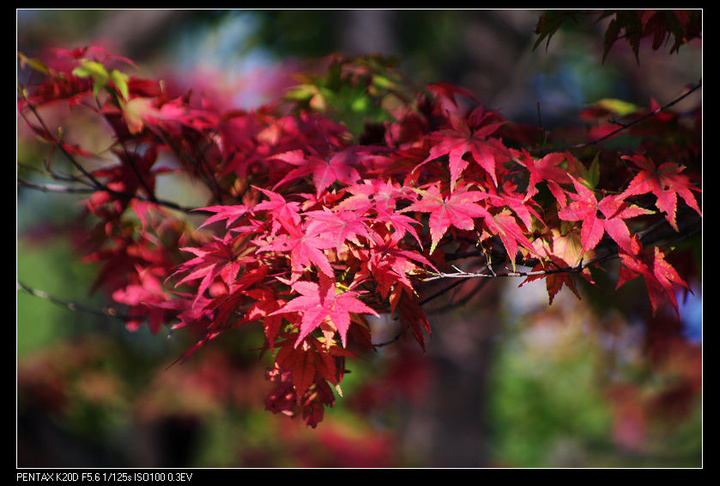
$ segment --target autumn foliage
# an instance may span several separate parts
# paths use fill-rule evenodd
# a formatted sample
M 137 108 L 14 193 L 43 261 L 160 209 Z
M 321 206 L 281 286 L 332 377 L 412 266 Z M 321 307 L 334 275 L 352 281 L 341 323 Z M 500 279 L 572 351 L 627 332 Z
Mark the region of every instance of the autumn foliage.
M 21 67 L 29 72 L 19 89 L 18 112 L 36 138 L 73 164 L 72 174 L 62 174 L 66 190 L 87 193 L 82 212 L 93 228 L 83 246 L 85 260 L 101 264 L 93 289 L 101 289 L 126 308 L 123 316 L 130 331 L 146 324 L 156 333 L 164 326 L 196 335 L 196 343 L 182 359 L 226 332 L 255 323 L 264 335 L 264 351 L 273 358 L 266 377 L 275 387 L 265 400 L 268 411 L 301 416 L 311 427 L 321 422 L 325 408 L 334 404 L 350 361 L 382 345 L 372 334 L 370 321 L 384 314 L 398 320 L 404 334 L 424 347 L 432 329 L 423 309 L 422 288 L 430 280 L 517 277 L 522 282 L 545 280 L 550 303 L 564 286 L 580 297 L 578 278 L 592 284 L 596 267 L 615 272 L 617 286 L 642 277 L 654 312 L 666 305 L 677 311 L 676 292 L 687 288 L 686 279 L 672 264 L 672 245 L 700 229 L 701 164 L 700 111 L 677 113 L 648 99 L 648 106 L 621 115 L 605 104 L 594 105 L 579 115 L 582 123 L 558 134 L 508 121 L 461 88 L 443 83 L 420 85 L 403 77 L 388 58 L 332 56 L 323 73 L 307 75 L 282 100 L 250 110 L 215 105 L 194 92 L 175 92 L 161 81 L 133 76 L 133 62 L 95 47 L 54 50 L 51 58 L 31 59 L 21 55 Z M 45 121 L 57 105 L 68 106 L 73 114 L 88 112 L 111 131 L 112 145 L 101 150 L 77 145 Z M 159 195 L 160 181 L 184 176 L 203 185 L 209 198 L 203 207 L 184 207 Z M 619 149 L 601 143 L 617 134 L 633 138 L 633 147 Z M 658 19 L 643 16 L 644 32 L 652 33 Z M 48 164 L 48 174 L 61 178 Z

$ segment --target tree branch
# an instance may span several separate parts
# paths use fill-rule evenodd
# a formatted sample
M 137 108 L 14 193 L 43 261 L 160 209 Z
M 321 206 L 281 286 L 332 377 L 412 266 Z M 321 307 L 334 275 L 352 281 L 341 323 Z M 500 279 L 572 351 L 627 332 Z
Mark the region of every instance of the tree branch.
M 32 288 L 25 284 L 18 281 L 17 284 L 17 289 L 52 303 L 56 305 L 72 311 L 81 311 L 104 317 L 109 317 L 125 321 L 130 319 L 126 314 L 121 312 L 114 308 L 110 307 L 99 308 L 76 303 L 52 296 L 43 291 Z
M 41 184 L 33 183 L 18 177 L 18 185 L 29 189 L 38 190 L 42 192 L 53 192 L 70 194 L 73 193 L 88 194 L 96 192 L 107 192 L 116 196 L 152 203 L 172 209 L 187 213 L 193 212 L 198 213 L 204 213 L 195 208 L 182 206 L 174 202 L 155 198 L 150 198 L 136 194 L 126 193 L 113 190 L 101 185 L 101 189 L 84 187 L 86 188 L 65 186 L 58 184 Z
M 538 150 L 541 153 L 555 151 L 576 150 L 596 145 L 601 143 L 646 120 L 655 116 L 665 110 L 673 106 L 686 98 L 696 91 L 700 89 L 702 85 L 702 81 L 698 81 L 682 94 L 673 100 L 638 118 L 627 123 L 614 122 L 620 126 L 613 131 L 597 139 L 586 142 L 568 146 L 561 149 L 555 148 L 547 148 Z
M 515 277 L 545 276 L 560 273 L 579 273 L 592 265 L 608 260 L 620 258 L 620 254 L 616 245 L 608 245 L 600 255 L 588 260 L 582 261 L 576 266 L 560 267 L 545 270 L 525 271 L 499 271 L 506 263 L 496 266 L 486 265 L 486 270 L 470 272 L 461 269 L 453 265 L 454 272 L 429 272 L 429 276 L 422 279 L 423 283 L 443 279 L 464 279 L 481 278 L 485 279 Z M 679 215 L 681 229 L 677 231 L 670 227 L 665 219 L 660 220 L 649 227 L 641 234 L 640 241 L 645 245 L 651 246 L 666 239 L 663 246 L 673 246 L 701 232 L 702 228 L 702 219 L 695 213 L 687 209 Z M 457 286 L 451 285 L 425 300 L 433 299 Z M 681 217 L 689 212 L 691 217 Z M 658 227 L 661 231 L 655 231 Z M 526 267 L 530 265 L 520 265 Z
M 19 186 L 41 191 L 47 193 L 51 192 L 62 193 L 69 193 L 87 194 L 95 192 L 97 191 L 95 189 L 84 187 L 71 187 L 58 184 L 38 184 L 27 181 L 21 178 L 18 178 L 18 184 Z
M 195 210 L 195 208 L 188 208 L 171 201 L 157 199 L 149 190 L 144 179 L 140 177 L 133 163 L 132 168 L 150 196 L 146 197 L 136 194 L 125 193 L 111 189 L 96 178 L 67 150 L 62 142 L 52 134 L 42 118 L 33 105 L 27 104 L 28 108 L 37 120 L 42 129 L 53 145 L 57 147 L 69 161 L 88 181 L 83 181 L 76 177 L 71 179 L 74 182 L 83 183 L 95 188 L 96 191 L 103 191 L 118 197 L 133 199 L 157 204 L 172 209 L 188 213 Z M 67 193 L 88 192 L 70 188 L 60 189 L 60 186 L 50 185 L 38 185 L 30 183 L 21 179 L 18 179 L 19 184 L 29 188 L 41 190 L 45 192 L 63 192 Z M 30 122 L 21 110 L 20 114 L 29 126 Z M 127 153 L 127 148 L 123 145 L 123 149 Z M 51 173 L 52 178 L 57 177 Z M 129 156 L 127 160 L 132 160 Z

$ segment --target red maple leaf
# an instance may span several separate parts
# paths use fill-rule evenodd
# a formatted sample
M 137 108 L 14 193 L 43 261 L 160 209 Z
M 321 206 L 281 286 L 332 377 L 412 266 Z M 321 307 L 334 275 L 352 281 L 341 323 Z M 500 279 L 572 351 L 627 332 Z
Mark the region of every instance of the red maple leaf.
M 333 344 L 329 346 L 316 340 L 308 340 L 301 346 L 292 345 L 290 340 L 286 340 L 281 343 L 275 362 L 280 369 L 291 372 L 293 385 L 299 402 L 305 392 L 312 384 L 323 380 L 337 386 L 342 378 L 344 370 L 341 366 L 344 357 L 353 356 L 350 352 Z
M 378 286 L 377 290 L 382 297 L 386 298 L 391 290 L 399 285 L 404 287 L 410 292 L 414 292 L 413 285 L 410 279 L 411 275 L 422 272 L 422 266 L 438 271 L 420 252 L 399 248 L 394 235 L 390 234 L 383 236 L 376 234 L 369 249 L 363 251 L 367 264 L 367 276 L 364 270 L 360 272 L 361 276 L 371 277 Z
M 250 212 L 250 209 L 245 205 L 216 205 L 214 206 L 210 206 L 198 209 L 198 211 L 203 211 L 210 212 L 215 214 L 209 217 L 200 227 L 204 227 L 216 222 L 225 220 L 225 229 L 230 228 L 239 219 Z
M 200 247 L 185 247 L 180 250 L 192 253 L 195 257 L 183 263 L 173 275 L 185 273 L 184 277 L 175 285 L 179 286 L 190 281 L 200 280 L 195 301 L 197 301 L 218 277 L 230 288 L 232 288 L 237 275 L 243 264 L 241 260 L 237 258 L 232 248 L 232 239 L 226 235 L 223 239 L 216 237 L 210 242 Z
M 255 262 L 251 259 L 243 259 L 242 275 L 236 278 L 226 293 L 219 294 L 206 304 L 214 313 L 211 327 L 226 327 L 230 324 L 237 325 L 262 318 L 268 313 L 276 310 L 279 306 L 273 290 L 265 287 L 257 288 L 258 284 L 262 286 L 263 279 L 267 276 L 268 266 L 258 265 L 254 268 L 250 266 Z M 249 310 L 242 311 L 250 304 Z M 239 319 L 233 323 L 231 319 Z
M 267 288 L 253 288 L 244 292 L 245 296 L 252 300 L 252 304 L 245 314 L 245 322 L 251 322 L 257 320 L 262 320 L 268 346 L 271 352 L 273 351 L 275 339 L 281 329 L 282 317 L 278 315 L 270 315 L 282 306 L 282 301 L 276 298 L 274 290 Z
M 322 420 L 325 407 L 334 405 L 335 398 L 329 383 L 336 385 L 335 389 L 339 391 L 338 386 L 343 374 L 343 358 L 349 354 L 335 345 L 329 349 L 323 348 L 318 341 L 307 341 L 300 347 L 288 346 L 285 341 L 278 354 L 273 369 L 267 373 L 268 380 L 276 384 L 276 388 L 266 397 L 266 409 L 276 413 L 281 413 L 291 416 L 301 413 L 307 425 L 314 428 Z
M 397 211 L 397 200 L 407 198 L 409 190 L 391 181 L 382 182 L 376 179 L 364 180 L 362 184 L 355 184 L 348 186 L 347 191 L 352 195 L 343 200 L 338 204 L 337 209 L 352 211 L 370 215 L 374 213 L 373 222 L 389 225 L 388 229 L 392 231 L 393 239 L 397 242 L 401 240 L 409 233 L 421 245 L 420 239 L 413 225 L 419 224 L 419 222 Z M 373 225 L 379 231 L 378 225 Z
M 581 243 L 585 252 L 589 252 L 595 248 L 606 232 L 619 246 L 623 250 L 633 255 L 639 251 L 636 240 L 631 237 L 630 232 L 624 220 L 649 213 L 648 211 L 628 203 L 620 195 L 608 195 L 598 201 L 594 192 L 572 177 L 576 193 L 568 193 L 572 201 L 557 213 L 560 218 L 567 221 L 582 221 L 581 234 Z
M 580 276 L 590 283 L 594 285 L 590 269 L 577 267 L 582 259 L 582 249 L 577 232 L 561 233 L 557 228 L 548 231 L 544 237 L 535 239 L 533 243 L 536 247 L 537 253 L 541 258 L 528 277 L 520 286 L 539 280 L 545 280 L 550 305 L 555 297 L 565 284 L 579 300 L 581 296 L 576 283 L 576 276 Z
M 280 349 L 276 358 L 275 362 L 280 369 L 290 371 L 291 373 L 292 384 L 295 390 L 295 398 L 298 403 L 302 401 L 303 396 L 308 389 L 316 380 L 316 376 L 318 368 L 331 368 L 334 372 L 334 359 L 330 354 L 323 351 L 314 349 L 310 346 L 305 347 L 289 346 L 285 346 Z M 334 375 L 331 379 L 335 380 Z
M 267 244 L 259 243 L 258 253 L 270 251 L 286 254 L 290 261 L 294 279 L 298 278 L 310 265 L 314 265 L 328 277 L 334 277 L 334 272 L 327 256 L 323 250 L 333 248 L 334 244 L 318 235 L 308 234 L 303 226 L 284 228 L 288 231 L 271 238 Z
M 351 184 L 359 180 L 360 176 L 356 167 L 366 158 L 370 157 L 370 148 L 361 146 L 351 146 L 325 156 L 314 154 L 306 154 L 301 150 L 293 150 L 273 157 L 298 167 L 289 171 L 283 179 L 276 184 L 276 188 L 288 182 L 311 175 L 317 196 L 336 181 L 345 184 Z
M 257 214 L 264 211 L 268 218 L 266 224 L 270 225 L 270 231 L 264 230 L 259 230 L 259 234 L 264 234 L 254 243 L 258 245 L 257 253 L 274 252 L 286 255 L 290 262 L 294 280 L 308 267 L 314 265 L 329 277 L 333 277 L 334 273 L 327 256 L 323 250 L 332 248 L 336 245 L 316 232 L 310 233 L 299 212 L 300 204 L 296 202 L 289 202 L 281 195 L 272 191 L 260 189 L 270 199 L 259 203 L 252 210 Z
M 151 267 L 143 268 L 138 264 L 135 278 L 131 277 L 131 281 L 128 285 L 113 292 L 112 296 L 115 301 L 130 306 L 129 319 L 126 323 L 126 327 L 131 330 L 136 330 L 147 320 L 149 327 L 153 333 L 157 333 L 168 316 L 168 310 L 156 304 L 163 304 L 169 301 L 170 297 L 163 286 L 160 277 L 165 275 Z
M 426 85 L 426 89 L 430 92 L 434 94 L 441 108 L 448 112 L 454 112 L 458 110 L 459 106 L 458 98 L 464 98 L 476 104 L 480 104 L 480 101 L 475 93 L 465 88 L 445 82 L 435 82 Z
M 432 330 L 428 318 L 419 301 L 418 295 L 401 286 L 397 286 L 391 290 L 389 298 L 392 313 L 396 314 L 405 329 L 409 329 L 416 340 L 423 350 L 425 349 L 425 333 L 431 334 Z
M 515 183 L 511 181 L 506 181 L 498 187 L 491 187 L 487 189 L 490 195 L 488 202 L 494 207 L 511 209 L 522 222 L 528 231 L 532 228 L 533 217 L 540 221 L 542 220 L 540 216 L 533 207 L 533 201 L 517 192 Z
M 450 182 L 451 191 L 455 190 L 456 184 L 469 163 L 463 156 L 470 154 L 473 160 L 489 174 L 496 186 L 497 182 L 496 168 L 509 159 L 507 148 L 497 139 L 489 138 L 504 122 L 503 121 L 482 124 L 487 118 L 492 119 L 495 114 L 480 107 L 474 110 L 465 120 L 451 114 L 450 119 L 451 127 L 434 132 L 428 135 L 429 139 L 439 141 L 430 148 L 429 157 L 420 165 L 448 154 L 449 160 Z
M 339 205 L 345 209 L 359 211 L 363 213 L 373 209 L 379 213 L 395 212 L 397 200 L 407 197 L 408 193 L 407 189 L 397 183 L 390 180 L 386 181 L 382 181 L 378 179 L 367 179 L 356 184 L 352 184 L 347 187 L 347 190 L 351 195 L 342 201 Z
M 273 237 L 280 228 L 291 229 L 300 226 L 301 222 L 301 218 L 299 214 L 300 204 L 294 201 L 288 201 L 281 195 L 272 191 L 257 187 L 260 191 L 268 197 L 268 201 L 263 201 L 254 206 L 253 210 L 257 212 L 264 211 L 271 217 L 272 225 L 270 236 Z
M 537 192 L 537 186 L 542 182 L 547 183 L 553 190 L 557 184 L 563 184 L 571 182 L 566 170 L 558 166 L 568 157 L 563 153 L 550 153 L 537 160 L 527 153 L 523 151 L 517 161 L 526 167 L 530 175 L 529 176 L 527 192 L 525 198 L 526 200 L 533 197 Z
M 634 255 L 620 254 L 623 265 L 620 269 L 620 278 L 617 285 L 617 289 L 628 281 L 642 274 L 646 285 L 654 314 L 663 302 L 669 302 L 677 313 L 678 307 L 674 289 L 679 286 L 689 290 L 687 283 L 682 279 L 674 268 L 665 260 L 665 254 L 656 246 L 652 257 L 646 257 L 642 255 Z
M 351 321 L 351 314 L 369 314 L 377 316 L 377 312 L 356 297 L 363 292 L 350 290 L 341 290 L 330 278 L 320 278 L 320 284 L 309 281 L 297 281 L 292 284 L 292 289 L 301 295 L 291 300 L 280 309 L 268 315 L 284 314 L 298 312 L 300 316 L 299 328 L 300 332 L 295 343 L 296 347 L 314 330 L 324 325 L 329 325 L 331 329 L 339 333 L 343 347 L 347 345 L 347 334 Z
M 307 219 L 306 233 L 311 237 L 318 237 L 335 247 L 338 254 L 342 252 L 344 246 L 349 242 L 353 243 L 358 246 L 362 246 L 360 237 L 367 240 L 371 239 L 371 235 L 370 230 L 366 222 L 367 218 L 360 216 L 354 211 L 345 210 L 333 211 L 324 207 L 323 210 L 309 211 L 303 214 Z
M 528 238 L 523 234 L 523 230 L 518 223 L 516 218 L 508 209 L 504 209 L 496 214 L 490 215 L 484 219 L 484 221 L 490 233 L 499 237 L 503 244 L 510 260 L 514 262 L 520 245 L 535 254 L 534 247 Z
M 575 273 L 568 271 L 560 271 L 554 272 L 551 270 L 556 270 L 569 268 L 566 262 L 558 257 L 553 256 L 549 256 L 549 262 L 540 262 L 531 270 L 538 274 L 528 276 L 526 280 L 521 283 L 520 287 L 530 282 L 538 280 L 545 280 L 547 290 L 549 299 L 548 304 L 551 305 L 555 297 L 565 284 L 579 300 L 581 297 L 575 279 Z M 539 272 L 548 272 L 546 275 Z
M 487 198 L 490 194 L 482 192 L 467 190 L 466 188 L 458 189 L 444 198 L 437 184 L 425 190 L 416 189 L 417 193 L 421 195 L 421 199 L 413 203 L 402 211 L 405 212 L 415 211 L 419 212 L 430 213 L 429 220 L 429 225 L 432 243 L 430 253 L 433 253 L 439 242 L 451 226 L 464 230 L 473 230 L 475 226 L 474 218 L 481 217 L 490 217 L 489 212 L 483 207 L 475 203 L 480 200 Z
M 700 189 L 692 185 L 688 176 L 680 174 L 684 168 L 672 162 L 666 162 L 657 167 L 651 159 L 641 155 L 633 155 L 631 156 L 623 156 L 624 159 L 629 160 L 639 167 L 640 171 L 629 184 L 623 195 L 628 196 L 651 193 L 657 197 L 656 207 L 665 214 L 668 221 L 677 232 L 678 230 L 676 219 L 677 205 L 677 199 L 678 195 L 701 216 L 701 212 L 693 192 L 700 192 Z

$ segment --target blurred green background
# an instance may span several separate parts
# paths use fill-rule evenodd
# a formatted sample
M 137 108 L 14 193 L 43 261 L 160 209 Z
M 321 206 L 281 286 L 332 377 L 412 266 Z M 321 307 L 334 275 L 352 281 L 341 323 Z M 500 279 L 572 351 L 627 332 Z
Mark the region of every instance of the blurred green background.
M 253 351 L 258 329 L 242 329 L 182 364 L 170 365 L 189 346 L 182 336 L 126 331 L 118 321 L 66 309 L 18 290 L 17 297 L 17 460 L 20 467 L 697 467 L 702 465 L 701 350 L 701 286 L 692 281 L 694 295 L 684 304 L 681 339 L 670 339 L 671 358 L 659 366 L 644 359 L 642 319 L 609 307 L 602 310 L 590 305 L 597 296 L 587 288 L 582 301 L 563 293 L 550 308 L 543 288 L 505 281 L 489 284 L 467 305 L 451 313 L 432 314 L 434 334 L 425 356 L 410 343 L 381 351 L 373 360 L 351 363 L 342 398 L 317 429 L 306 429 L 302 422 L 263 411 L 265 361 Z M 488 105 L 513 120 L 536 123 L 540 105 L 545 128 L 566 121 L 579 107 L 608 96 L 647 106 L 651 97 L 667 103 L 688 83 L 701 78 L 701 50 L 689 45 L 670 57 L 665 51 L 642 51 L 639 66 L 629 50 L 618 44 L 601 66 L 602 25 L 582 24 L 561 31 L 548 45 L 533 51 L 538 10 L 270 10 L 266 11 L 160 10 L 17 10 L 18 50 L 31 57 L 47 46 L 73 47 L 95 43 L 135 60 L 144 76 L 169 72 L 191 85 L 195 79 L 213 83 L 230 93 L 238 106 L 250 107 L 266 101 L 287 85 L 278 66 L 303 67 L 303 62 L 335 52 L 350 54 L 377 53 L 399 56 L 401 71 L 423 82 L 445 80 L 470 88 Z M 17 197 L 17 280 L 65 300 L 101 307 L 104 303 L 99 295 L 87 295 L 94 269 L 76 261 L 72 237 L 60 236 L 59 229 L 75 224 L 77 201 L 68 196 L 22 190 Z M 29 164 L 37 154 L 19 138 L 18 161 Z M 645 298 L 642 287 L 627 286 L 639 299 Z

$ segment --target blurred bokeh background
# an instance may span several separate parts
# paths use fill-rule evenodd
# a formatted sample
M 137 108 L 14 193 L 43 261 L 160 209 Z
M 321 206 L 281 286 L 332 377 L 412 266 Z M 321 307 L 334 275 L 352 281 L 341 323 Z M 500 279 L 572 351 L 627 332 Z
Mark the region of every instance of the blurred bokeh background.
M 653 323 L 653 332 L 661 334 L 662 359 L 648 360 L 646 297 L 640 280 L 616 292 L 583 288 L 583 300 L 562 292 L 550 308 L 543 285 L 518 287 L 519 281 L 490 282 L 463 307 L 430 315 L 435 331 L 424 356 L 413 343 L 401 343 L 367 362 L 352 363 L 342 397 L 316 430 L 264 410 L 263 362 L 251 350 L 257 343 L 252 329 L 218 342 L 182 365 L 170 366 L 189 344 L 180 336 L 153 335 L 144 329 L 130 334 L 115 320 L 63 308 L 21 291 L 17 295 L 17 465 L 24 467 L 699 467 L 702 463 L 702 291 L 699 280 L 689 282 L 694 294 L 680 297 L 682 323 L 660 314 Z M 566 122 L 583 106 L 603 98 L 618 98 L 646 107 L 652 97 L 662 104 L 676 98 L 685 86 L 702 78 L 702 53 L 699 45 L 684 46 L 677 54 L 643 49 L 639 65 L 628 47 L 618 43 L 601 64 L 603 23 L 572 24 L 534 51 L 534 29 L 541 12 L 528 10 L 63 10 L 17 10 L 17 50 L 32 57 L 50 46 L 69 48 L 95 43 L 134 60 L 145 77 L 171 76 L 192 85 L 211 85 L 241 107 L 252 107 L 274 98 L 293 82 L 292 73 L 314 59 L 333 53 L 397 55 L 402 72 L 422 82 L 443 80 L 470 88 L 489 108 L 498 109 L 510 120 L 537 123 L 539 106 L 545 128 Z M 99 307 L 106 303 L 88 292 L 94 268 L 76 261 L 72 239 L 57 230 L 75 221 L 77 206 L 72 196 L 19 190 L 17 201 L 17 277 L 23 283 L 63 299 Z M 36 154 L 19 139 L 18 159 L 25 162 Z M 687 242 L 700 262 L 701 237 Z M 680 110 L 699 101 L 696 96 L 675 107 Z M 461 300 L 464 288 L 449 297 Z

